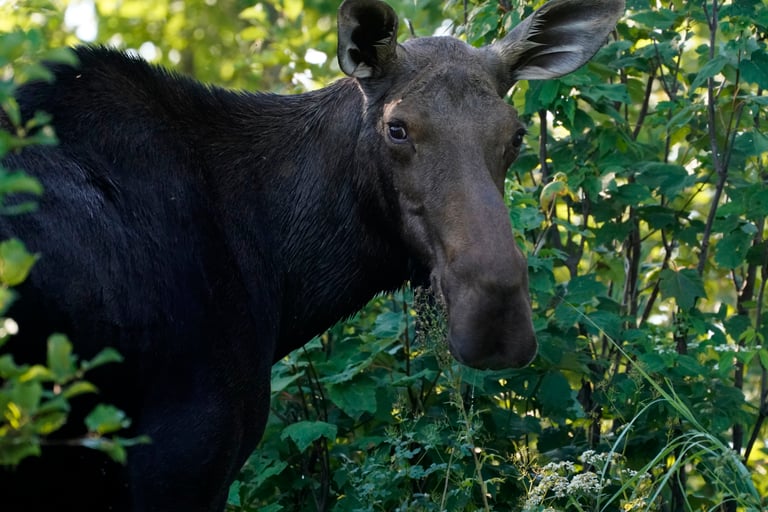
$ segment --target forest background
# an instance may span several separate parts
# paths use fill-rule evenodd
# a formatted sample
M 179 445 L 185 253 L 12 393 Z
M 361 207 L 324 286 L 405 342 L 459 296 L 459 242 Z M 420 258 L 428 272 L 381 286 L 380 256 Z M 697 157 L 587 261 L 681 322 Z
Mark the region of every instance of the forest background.
M 692 510 L 753 511 L 768 510 L 768 452 L 765 419 L 768 414 L 768 352 L 764 294 L 768 275 L 768 138 L 764 134 L 768 111 L 768 3 L 760 0 L 627 0 L 627 13 L 591 64 L 560 80 L 518 83 L 509 96 L 528 126 L 527 145 L 507 174 L 506 199 L 519 244 L 527 252 L 539 355 L 530 367 L 514 371 L 480 372 L 461 367 L 446 354 L 441 313 L 409 288 L 373 300 L 361 313 L 326 332 L 273 367 L 272 412 L 265 437 L 230 490 L 229 511 L 546 511 L 685 511 Z M 239 0 L 0 0 L 0 106 L 15 121 L 14 89 L 27 80 L 46 78 L 41 59 L 71 59 L 63 48 L 85 41 L 117 46 L 207 82 L 243 89 L 295 93 L 320 87 L 341 76 L 335 57 L 337 0 L 266 0 L 255 4 Z M 68 340 L 53 336 L 47 360 L 36 367 L 16 366 L 0 346 L 0 464 L 36 455 L 40 443 L 66 419 L 66 402 L 88 391 L 87 369 L 120 359 L 110 351 L 89 362 L 75 364 Z M 478 46 L 499 37 L 543 2 L 512 0 L 484 1 L 393 0 L 401 21 L 400 38 L 449 33 Z M 88 444 L 121 459 L 129 442 L 118 438 L 127 418 L 106 405 L 90 416 Z M 0 243 L 0 307 L 5 308 L 36 257 L 15 241 Z M 28 144 L 56 143 L 42 115 L 13 133 L 0 132 L 0 155 Z M 0 175 L 0 196 L 20 192 L 44 193 L 34 182 L 8 169 Z M 0 335 L 6 337 L 22 326 L 3 320 Z M 18 204 L 2 213 L 21 214 Z

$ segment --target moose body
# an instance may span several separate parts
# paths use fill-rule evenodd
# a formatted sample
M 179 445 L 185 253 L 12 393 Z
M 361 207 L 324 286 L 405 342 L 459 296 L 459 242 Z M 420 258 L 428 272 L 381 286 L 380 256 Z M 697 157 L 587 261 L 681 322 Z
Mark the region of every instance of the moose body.
M 126 361 L 98 369 L 88 376 L 100 389 L 99 399 L 122 407 L 134 421 L 129 433 L 148 435 L 152 443 L 130 449 L 126 467 L 108 461 L 102 454 L 69 447 L 46 447 L 40 459 L 26 459 L 16 470 L 0 472 L 0 500 L 30 510 L 53 506 L 63 510 L 223 510 L 229 485 L 261 437 L 268 414 L 270 366 L 379 292 L 399 288 L 415 268 L 424 268 L 448 312 L 448 346 L 458 361 L 479 368 L 519 367 L 531 361 L 537 348 L 530 315 L 525 260 L 514 240 L 502 196 L 506 169 L 518 153 L 524 128 L 503 97 L 517 79 L 558 77 L 581 66 L 595 53 L 623 10 L 622 0 L 552 0 L 496 44 L 478 49 L 449 37 L 421 38 L 397 44 L 397 19 L 392 9 L 377 0 L 346 0 L 339 12 L 339 64 L 348 77 L 316 92 L 292 96 L 246 93 L 205 86 L 110 49 L 77 48 L 78 66 L 53 66 L 54 82 L 28 84 L 17 94 L 24 118 L 39 110 L 49 112 L 60 143 L 54 147 L 30 147 L 5 159 L 5 167 L 26 169 L 46 187 L 36 213 L 0 218 L 0 236 L 16 236 L 41 255 L 11 312 L 21 329 L 10 345 L 19 360 L 43 361 L 46 337 L 53 332 L 67 333 L 80 357 L 89 358 L 105 346 L 114 346 Z

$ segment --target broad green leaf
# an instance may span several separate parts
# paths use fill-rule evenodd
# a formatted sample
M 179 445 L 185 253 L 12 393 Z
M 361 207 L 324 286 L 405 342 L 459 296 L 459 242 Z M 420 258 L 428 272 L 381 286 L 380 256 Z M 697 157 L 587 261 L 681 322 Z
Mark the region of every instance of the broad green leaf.
M 97 450 L 102 452 L 109 456 L 113 460 L 124 465 L 127 459 L 126 447 L 117 440 L 101 437 L 85 437 L 80 440 L 80 444 L 85 447 Z
M 746 256 L 754 236 L 741 230 L 735 230 L 724 236 L 717 244 L 715 254 L 715 261 L 720 267 L 730 269 L 738 267 L 745 263 Z
M 63 397 L 70 399 L 76 396 L 83 394 L 95 393 L 98 392 L 98 388 L 94 385 L 87 381 L 79 380 L 63 388 L 62 393 Z
M 60 382 L 72 378 L 76 372 L 75 363 L 75 358 L 72 353 L 72 346 L 66 336 L 59 334 L 54 334 L 49 337 L 47 347 L 47 364 L 53 375 L 54 379 Z
M 4 195 L 11 194 L 26 193 L 40 196 L 43 192 L 43 188 L 40 182 L 35 178 L 22 172 L 2 172 L 0 175 L 0 194 Z
M 669 197 L 673 197 L 679 194 L 685 186 L 690 185 L 693 181 L 684 167 L 678 165 L 668 164 L 660 162 L 649 162 L 642 165 L 636 179 L 638 183 L 645 185 L 652 189 L 656 189 L 665 196 Z
M 663 372 L 671 365 L 671 361 L 669 357 L 662 356 L 661 354 L 654 352 L 639 355 L 637 359 L 643 363 L 643 368 L 650 373 L 656 373 Z
M 630 183 L 618 186 L 611 194 L 611 200 L 615 201 L 622 205 L 638 205 L 652 198 L 649 188 L 639 183 Z
M 510 209 L 510 220 L 514 228 L 522 231 L 534 229 L 541 225 L 545 218 L 540 209 L 531 207 L 518 207 Z
M 89 361 L 81 363 L 81 367 L 85 370 L 90 370 L 109 363 L 118 363 L 123 361 L 123 357 L 118 351 L 111 347 L 107 347 L 102 350 L 93 358 Z
M 583 95 L 587 96 L 595 101 L 606 100 L 611 102 L 630 103 L 631 101 L 625 84 L 604 84 L 595 84 L 589 87 L 585 88 L 582 92 Z
M 129 427 L 131 422 L 123 411 L 111 405 L 99 404 L 85 417 L 85 424 L 90 432 L 94 432 L 101 435 L 111 433 Z
M 405 326 L 403 313 L 399 311 L 387 311 L 377 316 L 372 332 L 373 335 L 379 338 L 396 338 L 400 336 Z
M 44 414 L 40 414 L 36 415 L 33 421 L 33 427 L 37 433 L 43 436 L 51 434 L 57 431 L 66 423 L 67 417 L 67 411 L 51 411 Z
M 691 91 L 695 91 L 698 87 L 705 85 L 706 80 L 713 77 L 719 73 L 728 62 L 728 58 L 721 54 L 715 56 L 715 58 L 706 62 L 701 68 L 692 82 L 690 88 Z
M 651 205 L 647 206 L 641 206 L 636 209 L 637 213 L 640 219 L 644 220 L 653 229 L 662 229 L 676 227 L 678 221 L 677 212 L 673 209 L 668 207 L 656 205 Z
M 337 384 L 329 384 L 326 386 L 327 396 L 332 402 L 352 418 L 357 418 L 362 414 L 366 412 L 371 413 L 375 413 L 377 409 L 376 392 L 377 384 L 372 380 L 368 378 L 355 378 L 355 379 Z
M 544 375 L 539 386 L 537 397 L 541 404 L 542 414 L 555 418 L 565 417 L 569 408 L 573 405 L 572 391 L 566 378 L 559 372 L 553 371 Z
M 528 115 L 537 113 L 540 110 L 550 108 L 554 102 L 559 91 L 560 83 L 558 80 L 538 80 L 530 82 L 526 97 L 524 114 Z
M 668 29 L 672 27 L 681 16 L 679 12 L 664 8 L 659 8 L 657 9 L 640 11 L 632 14 L 631 18 L 638 23 L 656 29 Z
M 15 362 L 12 354 L 2 354 L 0 357 L 0 378 L 5 379 L 10 379 L 23 374 L 29 367 L 25 365 L 18 366 Z
M 51 398 L 44 401 L 38 409 L 37 413 L 64 412 L 68 412 L 70 409 L 70 405 L 66 397 L 62 394 L 58 394 Z
M 764 347 L 761 347 L 758 351 L 759 360 L 761 365 L 763 369 L 768 369 L 768 348 Z
M 33 456 L 40 456 L 41 452 L 39 442 L 35 439 L 31 439 L 23 443 L 0 443 L 0 466 L 16 466 L 25 458 Z
M 332 441 L 335 439 L 337 432 L 337 426 L 323 421 L 302 421 L 287 426 L 284 428 L 280 437 L 283 440 L 290 439 L 295 442 L 300 452 L 304 452 L 313 442 L 323 437 Z
M 598 297 L 606 294 L 606 289 L 605 285 L 597 280 L 594 273 L 575 277 L 568 282 L 565 297 L 565 301 L 574 305 L 591 304 Z
M 0 287 L 0 315 L 6 312 L 18 295 L 12 290 L 6 287 Z M 0 342 L 0 346 L 2 346 L 3 342 Z
M 25 280 L 28 274 L 38 257 L 28 252 L 24 244 L 19 239 L 10 239 L 0 243 L 0 281 L 7 286 L 16 286 Z
M 583 311 L 577 306 L 570 303 L 566 299 L 556 306 L 552 320 L 559 328 L 566 330 L 574 326 L 575 324 L 583 319 L 584 315 Z
M 674 298 L 681 309 L 686 310 L 692 308 L 695 302 L 698 297 L 706 297 L 706 293 L 701 278 L 694 269 L 684 269 L 677 271 L 670 269 L 664 269 L 661 274 L 660 289 L 664 298 Z
M 33 414 L 38 410 L 43 394 L 43 387 L 38 381 L 31 381 L 29 382 L 17 382 L 9 390 L 7 395 L 9 399 L 10 403 L 14 403 L 24 413 Z
M 742 78 L 747 82 L 754 83 L 763 89 L 768 89 L 768 54 L 763 50 L 758 50 L 753 52 L 749 60 L 744 59 L 739 64 L 739 68 Z
M 25 382 L 29 381 L 36 380 L 46 381 L 54 379 L 54 375 L 49 368 L 42 365 L 34 365 L 29 367 L 18 377 L 20 382 Z
M 274 377 L 271 381 L 271 391 L 273 394 L 280 393 L 286 389 L 289 386 L 302 377 L 302 373 L 296 373 L 294 374 L 285 375 Z

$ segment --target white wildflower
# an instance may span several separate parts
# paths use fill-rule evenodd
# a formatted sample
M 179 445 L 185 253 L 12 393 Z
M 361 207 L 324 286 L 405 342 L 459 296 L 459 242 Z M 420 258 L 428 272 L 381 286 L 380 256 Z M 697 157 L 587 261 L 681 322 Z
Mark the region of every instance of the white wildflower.
M 601 489 L 599 476 L 592 472 L 585 472 L 573 476 L 571 481 L 568 486 L 569 493 L 577 493 L 593 495 L 599 493 Z

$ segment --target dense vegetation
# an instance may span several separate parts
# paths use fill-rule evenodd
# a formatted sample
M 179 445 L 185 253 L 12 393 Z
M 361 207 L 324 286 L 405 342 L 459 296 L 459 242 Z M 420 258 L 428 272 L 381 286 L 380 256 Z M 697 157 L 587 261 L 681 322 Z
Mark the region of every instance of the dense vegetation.
M 627 13 L 613 37 L 588 67 L 558 81 L 519 83 L 509 97 L 529 124 L 528 146 L 508 173 L 507 194 L 511 221 L 528 256 L 540 354 L 530 367 L 518 371 L 476 372 L 452 362 L 442 341 L 442 313 L 417 289 L 377 298 L 363 312 L 327 332 L 274 366 L 272 413 L 265 438 L 230 492 L 230 509 L 240 511 L 317 510 L 569 510 L 766 510 L 768 475 L 765 419 L 768 414 L 768 348 L 763 318 L 768 259 L 765 218 L 768 213 L 768 139 L 765 135 L 768 77 L 768 5 L 759 0 L 701 1 L 627 0 Z M 254 5 L 232 0 L 125 2 L 34 2 L 0 3 L 0 104 L 12 116 L 11 88 L 40 71 L 29 65 L 50 49 L 77 42 L 75 35 L 119 45 L 204 80 L 244 88 L 293 92 L 319 86 L 340 75 L 335 60 L 335 0 L 269 0 Z M 542 2 L 392 1 L 403 20 L 401 38 L 449 31 L 475 45 L 493 40 Z M 4 450 L 17 425 L 40 418 L 40 410 L 17 398 L 10 379 L 0 390 L 0 450 Z M 55 349 L 48 370 L 73 364 L 69 352 L 58 362 Z M 22 143 L 5 134 L 0 140 L 0 153 Z M 76 27 L 70 15 L 78 9 L 93 21 Z M 51 387 L 39 383 L 32 391 L 45 398 Z M 3 291 L 13 283 L 0 272 Z M 4 353 L 0 372 L 8 372 Z M 31 437 L 44 440 L 47 429 Z

